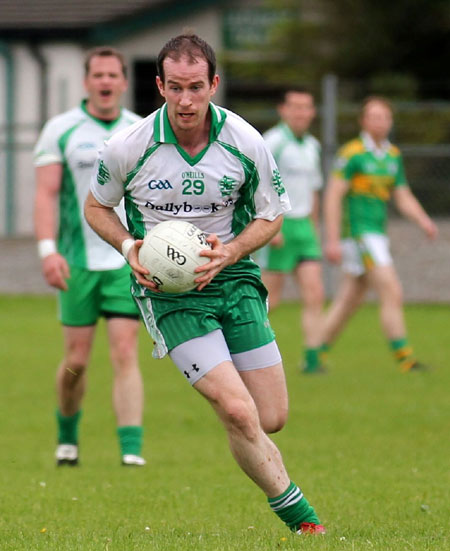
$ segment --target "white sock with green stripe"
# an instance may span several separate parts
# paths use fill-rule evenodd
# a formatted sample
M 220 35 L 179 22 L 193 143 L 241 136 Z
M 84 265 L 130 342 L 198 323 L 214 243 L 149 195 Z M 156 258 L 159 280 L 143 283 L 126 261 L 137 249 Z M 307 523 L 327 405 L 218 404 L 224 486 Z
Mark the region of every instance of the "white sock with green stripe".
M 291 482 L 287 490 L 277 497 L 267 499 L 271 508 L 279 517 L 292 531 L 296 531 L 302 522 L 308 522 L 316 524 L 321 524 L 313 508 L 306 499 L 300 489 L 295 483 Z

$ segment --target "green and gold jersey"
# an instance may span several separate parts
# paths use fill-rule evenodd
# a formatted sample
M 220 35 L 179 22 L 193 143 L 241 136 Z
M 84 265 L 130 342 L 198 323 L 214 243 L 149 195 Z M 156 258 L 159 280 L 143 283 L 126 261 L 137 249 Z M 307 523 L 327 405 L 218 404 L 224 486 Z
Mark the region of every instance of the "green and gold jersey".
M 334 164 L 333 175 L 346 181 L 349 187 L 343 203 L 343 214 L 342 237 L 357 237 L 366 233 L 386 234 L 387 204 L 395 187 L 407 185 L 401 153 L 398 148 L 387 141 L 383 143 L 381 148 L 376 148 L 374 143 L 368 134 L 362 133 L 359 137 L 347 143 L 339 150 Z
M 129 126 L 142 118 L 126 109 L 122 109 L 119 118 L 110 122 L 105 122 L 90 115 L 86 109 L 86 100 L 80 106 L 54 117 L 47 122 L 42 131 L 34 150 L 34 165 L 38 167 L 61 163 L 63 170 L 59 198 L 59 217 L 58 250 L 71 265 L 90 270 L 111 270 L 120 268 L 125 262 L 124 257 L 96 234 L 87 223 L 83 214 L 84 203 L 89 190 L 91 176 L 99 151 L 107 140 L 116 132 Z M 125 222 L 123 203 L 116 211 Z

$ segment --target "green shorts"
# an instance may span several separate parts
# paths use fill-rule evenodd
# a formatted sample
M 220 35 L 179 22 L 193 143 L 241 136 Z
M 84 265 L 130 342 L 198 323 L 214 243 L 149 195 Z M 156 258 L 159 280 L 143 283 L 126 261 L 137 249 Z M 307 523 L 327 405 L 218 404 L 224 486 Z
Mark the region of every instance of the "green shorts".
M 139 314 L 130 292 L 130 267 L 126 265 L 119 269 L 107 271 L 91 271 L 72 266 L 70 268 L 71 277 L 68 281 L 68 290 L 59 292 L 59 318 L 64 325 L 73 326 L 83 326 L 95 324 L 100 316 L 110 317 L 119 316 L 138 318 Z
M 284 218 L 282 229 L 284 244 L 280 247 L 266 246 L 259 257 L 262 268 L 268 271 L 275 271 L 288 273 L 295 269 L 299 263 L 310 260 L 321 261 L 321 249 L 318 237 L 313 223 L 310 218 L 292 219 L 288 218 Z
M 267 312 L 267 292 L 259 277 L 254 277 L 231 270 L 226 269 L 201 291 L 194 290 L 184 294 L 154 293 L 145 290 L 135 283 L 132 291 L 147 329 L 155 344 L 153 356 L 160 359 L 169 351 L 184 342 L 207 334 L 218 329 L 222 331 L 231 354 L 236 354 L 257 348 L 273 341 L 275 337 L 269 322 Z

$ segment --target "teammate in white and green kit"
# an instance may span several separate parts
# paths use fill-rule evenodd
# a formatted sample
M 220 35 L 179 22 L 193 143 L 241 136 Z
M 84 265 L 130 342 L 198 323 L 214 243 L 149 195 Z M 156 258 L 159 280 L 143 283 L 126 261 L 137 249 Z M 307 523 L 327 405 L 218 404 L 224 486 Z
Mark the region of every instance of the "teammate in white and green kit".
M 325 372 L 319 356 L 322 334 L 322 318 L 324 298 L 324 292 L 322 280 L 321 249 L 317 230 L 319 223 L 319 192 L 323 183 L 320 154 L 321 150 L 319 142 L 308 131 L 316 113 L 313 95 L 305 88 L 290 88 L 283 93 L 278 109 L 281 120 L 277 125 L 266 132 L 264 137 L 277 163 L 291 203 L 291 210 L 285 215 L 282 229 L 258 255 L 258 260 L 263 270 L 263 281 L 269 291 L 269 305 L 271 310 L 280 303 L 285 274 L 294 273 L 303 304 L 302 313 L 302 326 L 304 337 L 304 363 L 301 371 L 306 374 Z
M 278 450 L 266 434 L 280 430 L 287 419 L 287 394 L 281 358 L 267 316 L 265 301 L 267 293 L 261 281 L 259 267 L 247 256 L 274 236 L 280 227 L 283 213 L 289 209 L 289 202 L 275 163 L 260 134 L 237 115 L 210 103 L 219 83 L 213 49 L 196 35 L 182 35 L 169 41 L 159 53 L 157 85 L 166 102 L 161 109 L 109 140 L 101 156 L 85 207 L 86 219 L 99 234 L 127 257 L 136 278 L 133 292 L 155 346 L 155 355 L 160 358 L 167 352 L 188 382 L 210 402 L 227 431 L 233 456 L 244 471 L 267 495 L 271 507 L 293 531 L 319 533 L 324 531 L 315 512 L 299 489 L 289 478 Z M 182 295 L 158 292 L 155 284 L 144 277 L 148 273 L 138 262 L 138 250 L 146 233 L 157 223 L 169 219 L 190 220 L 207 234 L 213 250 L 205 251 L 210 261 L 199 269 L 198 288 Z M 113 210 L 124 196 L 129 233 Z
M 141 118 L 120 106 L 119 101 L 127 86 L 126 69 L 123 57 L 118 51 L 108 47 L 101 47 L 88 52 L 85 63 L 85 86 L 88 96 L 79 106 L 48 121 L 41 134 L 35 148 L 34 163 L 36 167 L 37 187 L 35 205 L 35 227 L 44 276 L 49 284 L 59 290 L 59 309 L 65 344 L 65 354 L 57 373 L 58 408 L 57 412 L 58 442 L 56 453 L 57 464 L 78 464 L 78 427 L 86 381 L 86 372 L 97 321 L 100 316 L 106 317 L 114 376 L 113 403 L 117 419 L 119 440 L 123 465 L 141 465 L 146 462 L 141 458 L 143 391 L 137 356 L 137 337 L 139 313 L 130 295 L 130 269 L 120 254 L 96 234 L 87 223 L 83 214 L 83 205 L 89 190 L 91 174 L 98 154 L 105 140 L 117 131 L 128 127 Z
M 324 349 L 328 349 L 347 321 L 360 305 L 368 289 L 373 288 L 380 298 L 380 317 L 383 330 L 403 373 L 426 367 L 416 359 L 408 342 L 403 314 L 401 285 L 394 267 L 389 249 L 389 241 L 386 234 L 387 202 L 392 195 L 399 211 L 418 225 L 431 240 L 437 236 L 437 228 L 410 190 L 405 176 L 401 154 L 398 148 L 389 142 L 388 137 L 393 121 L 392 107 L 388 101 L 381 97 L 370 97 L 364 101 L 360 119 L 362 131 L 360 136 L 346 144 L 338 152 L 333 173 L 325 195 L 326 255 L 331 262 L 342 263 L 343 277 L 336 295 L 326 315 L 324 325 Z

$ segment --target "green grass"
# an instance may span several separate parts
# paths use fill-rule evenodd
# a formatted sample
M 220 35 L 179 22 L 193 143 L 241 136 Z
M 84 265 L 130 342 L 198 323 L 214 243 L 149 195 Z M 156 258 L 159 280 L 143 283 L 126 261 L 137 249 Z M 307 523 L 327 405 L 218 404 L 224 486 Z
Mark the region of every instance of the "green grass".
M 297 328 L 299 312 L 297 304 L 285 304 L 271 316 L 285 362 L 290 398 L 290 416 L 286 428 L 273 438 L 281 449 L 292 479 L 298 482 L 329 530 L 325 537 L 296 538 L 269 510 L 262 493 L 240 472 L 229 454 L 224 433 L 209 406 L 189 387 L 169 361 L 152 360 L 150 343 L 143 330 L 140 354 L 146 394 L 144 454 L 149 464 L 143 470 L 121 468 L 110 397 L 112 376 L 107 353 L 104 325 L 100 324 L 90 370 L 88 391 L 83 409 L 80 468 L 55 469 L 53 459 L 55 440 L 54 411 L 54 374 L 62 352 L 61 333 L 57 321 L 53 297 L 0 297 L 0 550 L 201 551 L 269 551 L 298 549 L 328 551 L 443 551 L 450 548 L 448 536 L 450 512 L 449 479 L 450 359 L 448 306 L 408 306 L 406 313 L 411 339 L 420 358 L 436 367 L 431 373 L 399 374 L 379 329 L 376 309 L 368 304 L 354 318 L 331 353 L 331 372 L 323 377 L 303 377 L 297 372 L 302 341 Z

